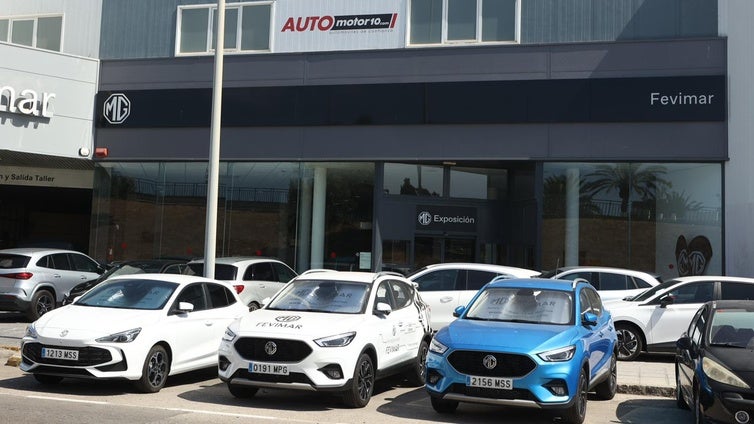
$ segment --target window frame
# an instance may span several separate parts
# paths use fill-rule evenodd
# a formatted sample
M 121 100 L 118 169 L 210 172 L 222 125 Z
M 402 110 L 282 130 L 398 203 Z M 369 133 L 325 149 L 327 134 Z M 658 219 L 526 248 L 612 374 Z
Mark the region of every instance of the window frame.
M 476 6 L 475 39 L 459 40 L 448 40 L 448 7 L 449 0 L 442 0 L 441 25 L 441 38 L 439 43 L 427 43 L 411 44 L 412 27 L 411 4 L 413 0 L 406 1 L 405 17 L 407 15 L 406 25 L 405 46 L 409 48 L 444 47 L 464 45 L 491 44 L 520 44 L 521 36 L 521 0 L 515 0 L 514 33 L 514 40 L 492 41 L 483 41 L 483 18 L 482 13 L 484 0 L 476 0 Z
M 27 15 L 0 16 L 0 21 L 7 20 L 8 22 L 6 37 L 6 41 L 0 41 L 6 43 L 17 46 L 27 47 L 45 51 L 64 52 L 64 41 L 65 15 L 62 13 L 49 13 L 51 14 Z M 40 18 L 55 18 L 60 17 L 61 21 L 61 25 L 59 37 L 60 50 L 54 50 L 37 47 L 38 33 L 38 22 Z M 13 27 L 14 21 L 33 21 L 32 28 L 32 44 L 30 45 L 16 43 L 12 41 Z
M 226 12 L 231 9 L 237 9 L 236 36 L 236 46 L 233 48 L 223 48 L 224 54 L 241 54 L 264 53 L 271 53 L 273 44 L 274 30 L 274 22 L 275 2 L 272 0 L 264 1 L 249 1 L 233 3 L 226 6 Z M 216 49 L 212 47 L 214 39 L 214 18 L 217 13 L 217 3 L 210 3 L 208 4 L 184 5 L 179 5 L 177 9 L 176 22 L 176 33 L 174 51 L 175 57 L 213 55 Z M 268 46 L 266 50 L 241 50 L 242 36 L 243 8 L 250 6 L 266 6 L 270 6 L 270 17 L 269 40 Z M 183 11 L 191 9 L 208 9 L 206 26 L 207 33 L 205 50 L 201 52 L 181 52 L 182 29 Z

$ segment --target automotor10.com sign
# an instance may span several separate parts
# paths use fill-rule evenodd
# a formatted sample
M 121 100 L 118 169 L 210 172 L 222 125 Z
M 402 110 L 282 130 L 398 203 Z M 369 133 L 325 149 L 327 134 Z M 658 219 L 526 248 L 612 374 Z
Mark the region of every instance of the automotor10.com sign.
M 415 222 L 415 229 L 420 230 L 450 231 L 475 232 L 477 227 L 477 216 L 475 208 L 457 207 L 430 206 L 426 205 L 419 205 L 416 207 Z
M 390 14 L 377 14 L 359 15 L 331 16 L 327 15 L 323 16 L 289 17 L 282 29 L 282 32 L 327 31 L 361 30 L 378 29 L 387 29 L 394 28 L 397 17 L 397 13 Z

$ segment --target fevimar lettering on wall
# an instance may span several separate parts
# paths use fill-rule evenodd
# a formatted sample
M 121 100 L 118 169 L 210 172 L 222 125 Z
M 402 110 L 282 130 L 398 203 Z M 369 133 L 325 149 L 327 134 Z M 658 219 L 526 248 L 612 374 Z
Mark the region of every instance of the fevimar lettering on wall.
M 36 91 L 31 89 L 24 89 L 18 90 L 9 86 L 0 86 L 0 112 L 18 114 L 38 117 L 51 118 L 55 112 L 52 106 L 52 101 L 57 95 L 53 93 L 42 92 L 41 95 Z

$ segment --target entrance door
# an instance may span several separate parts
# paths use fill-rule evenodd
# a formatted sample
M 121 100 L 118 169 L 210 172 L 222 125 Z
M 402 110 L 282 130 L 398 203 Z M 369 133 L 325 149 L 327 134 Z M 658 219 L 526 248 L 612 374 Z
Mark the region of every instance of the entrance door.
M 458 238 L 444 237 L 416 236 L 414 246 L 414 267 L 418 269 L 429 264 L 449 262 L 476 262 L 476 251 L 475 247 L 476 243 L 474 238 Z

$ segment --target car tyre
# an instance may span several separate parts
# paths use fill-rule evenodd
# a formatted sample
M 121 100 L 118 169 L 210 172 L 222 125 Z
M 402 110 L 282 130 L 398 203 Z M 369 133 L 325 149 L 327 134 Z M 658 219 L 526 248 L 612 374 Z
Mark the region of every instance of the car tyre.
M 618 337 L 618 360 L 630 361 L 635 359 L 643 350 L 643 342 L 640 334 L 634 326 L 627 324 L 616 324 L 616 330 Z
M 446 400 L 434 397 L 431 397 L 431 404 L 434 410 L 439 413 L 444 414 L 449 414 L 455 412 L 460 402 L 456 401 Z
M 252 302 L 247 306 L 249 307 L 249 311 L 254 311 L 260 309 L 260 304 L 256 302 Z
M 55 308 L 55 296 L 48 290 L 41 289 L 37 291 L 33 296 L 30 303 L 30 308 L 27 313 L 28 320 L 35 321 L 38 319 L 44 314 Z
M 426 362 L 429 346 L 426 340 L 422 340 L 419 347 L 416 360 L 409 375 L 408 380 L 409 384 L 416 386 L 421 386 L 425 384 L 426 370 Z
M 680 377 L 678 364 L 676 362 L 675 366 L 676 388 L 675 387 L 676 405 L 679 409 L 684 409 L 688 410 L 689 406 L 683 396 L 683 391 L 682 393 L 681 386 Z
M 48 385 L 52 385 L 60 383 L 62 381 L 63 377 L 51 375 L 39 374 L 34 374 L 34 377 L 39 383 Z
M 254 387 L 241 385 L 237 385 L 229 383 L 227 384 L 229 392 L 235 397 L 242 399 L 248 399 L 254 397 L 258 391 L 258 387 Z
M 564 421 L 569 424 L 581 424 L 584 422 L 586 414 L 588 395 L 588 384 L 586 375 L 583 369 L 582 369 L 579 375 L 576 394 L 573 404 L 564 412 L 563 417 Z
M 610 363 L 609 376 L 595 387 L 597 397 L 602 400 L 610 400 L 614 398 L 617 392 L 617 361 L 615 353 L 611 356 Z
M 375 380 L 375 372 L 373 362 L 370 356 L 363 352 L 358 359 L 354 371 L 350 388 L 344 393 L 343 398 L 345 404 L 350 407 L 357 408 L 361 408 L 367 405 L 373 392 Z
M 170 360 L 166 350 L 162 345 L 154 345 L 147 355 L 142 370 L 142 377 L 135 382 L 137 389 L 145 393 L 153 393 L 158 392 L 164 387 L 170 368 Z

